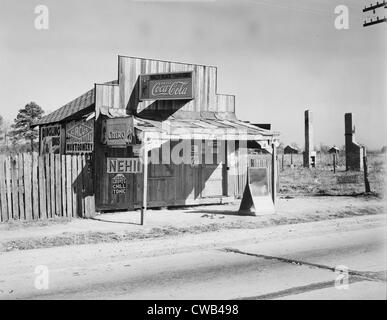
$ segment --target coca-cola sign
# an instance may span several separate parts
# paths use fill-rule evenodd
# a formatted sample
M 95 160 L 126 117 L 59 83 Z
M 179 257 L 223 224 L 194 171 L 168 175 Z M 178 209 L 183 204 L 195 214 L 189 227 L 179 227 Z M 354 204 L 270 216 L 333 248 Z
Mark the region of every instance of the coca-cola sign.
M 178 72 L 176 73 L 148 74 L 140 75 L 140 100 L 168 100 L 189 99 L 193 99 L 193 89 L 192 72 Z

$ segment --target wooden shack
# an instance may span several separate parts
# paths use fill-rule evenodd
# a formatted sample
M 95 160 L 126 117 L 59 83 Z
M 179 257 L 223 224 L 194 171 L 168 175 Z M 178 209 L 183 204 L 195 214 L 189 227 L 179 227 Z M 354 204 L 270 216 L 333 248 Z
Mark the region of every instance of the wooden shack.
M 272 152 L 278 139 L 277 133 L 237 119 L 235 113 L 235 96 L 217 93 L 217 67 L 124 56 L 118 56 L 118 75 L 116 80 L 95 85 L 92 89 L 37 122 L 40 128 L 40 153 L 85 154 L 92 165 L 93 187 L 96 211 L 131 210 L 136 208 L 216 203 L 232 200 L 243 193 L 244 184 L 248 162 L 247 141 L 256 141 L 263 148 Z

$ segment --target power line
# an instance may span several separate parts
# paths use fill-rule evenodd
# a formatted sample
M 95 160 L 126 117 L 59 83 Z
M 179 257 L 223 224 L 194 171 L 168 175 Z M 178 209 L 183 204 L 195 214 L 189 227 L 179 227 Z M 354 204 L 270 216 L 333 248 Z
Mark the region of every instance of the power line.
M 382 4 L 377 1 L 375 5 L 371 4 L 370 5 L 369 7 L 365 6 L 363 10 L 363 12 L 367 12 L 372 11 L 374 15 L 376 14 L 376 10 L 382 8 L 386 9 L 387 7 L 387 5 L 386 0 L 383 0 Z M 369 21 L 365 20 L 363 24 L 363 27 L 365 27 L 381 23 L 386 22 L 387 22 L 387 19 L 385 15 L 383 18 L 379 18 L 379 16 L 377 16 L 375 20 L 372 18 L 371 17 Z
M 374 5 L 371 4 L 367 9 L 367 6 L 365 6 L 364 10 L 363 8 L 363 12 L 371 11 L 372 10 L 375 15 L 375 10 L 378 8 L 383 7 L 387 8 L 387 4 L 386 4 L 385 0 L 382 1 L 384 2 L 379 4 L 378 2 Z

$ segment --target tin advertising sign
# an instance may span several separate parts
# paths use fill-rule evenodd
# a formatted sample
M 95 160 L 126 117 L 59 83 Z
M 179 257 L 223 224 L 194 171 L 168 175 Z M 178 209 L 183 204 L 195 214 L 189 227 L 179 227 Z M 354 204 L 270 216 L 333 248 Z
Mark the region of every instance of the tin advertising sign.
M 111 146 L 122 146 L 131 145 L 135 144 L 135 135 L 134 128 L 133 117 L 126 117 L 122 118 L 110 118 L 105 120 L 107 121 L 103 124 L 102 133 L 102 143 Z
M 172 100 L 193 99 L 193 72 L 178 72 L 174 73 L 145 74 L 140 75 L 140 95 L 139 93 L 140 100 Z
M 59 125 L 50 125 L 46 126 L 42 126 L 40 130 L 41 130 L 40 134 L 41 140 L 41 146 L 40 146 L 42 155 L 43 154 L 52 153 L 56 153 L 56 154 L 60 153 L 61 141 L 61 126 Z
M 87 121 L 83 120 L 79 121 L 73 121 L 66 124 L 66 153 L 69 154 L 90 153 L 93 151 L 94 129 L 94 120 L 90 119 L 92 120 Z
M 111 174 L 118 174 L 137 173 L 141 173 L 142 171 L 142 166 L 139 158 L 107 158 L 107 173 Z

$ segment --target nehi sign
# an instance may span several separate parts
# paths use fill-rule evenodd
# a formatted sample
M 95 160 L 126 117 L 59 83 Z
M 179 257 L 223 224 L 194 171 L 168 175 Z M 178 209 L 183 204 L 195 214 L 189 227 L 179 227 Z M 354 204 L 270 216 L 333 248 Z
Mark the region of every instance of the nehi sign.
M 107 158 L 107 173 L 112 173 L 116 174 L 118 173 L 122 174 L 131 173 L 141 173 L 142 171 L 142 167 L 141 163 L 138 158 Z
M 149 74 L 140 75 L 140 100 L 170 100 L 189 99 L 193 99 L 193 72 L 178 72 L 176 73 L 171 73 Z

